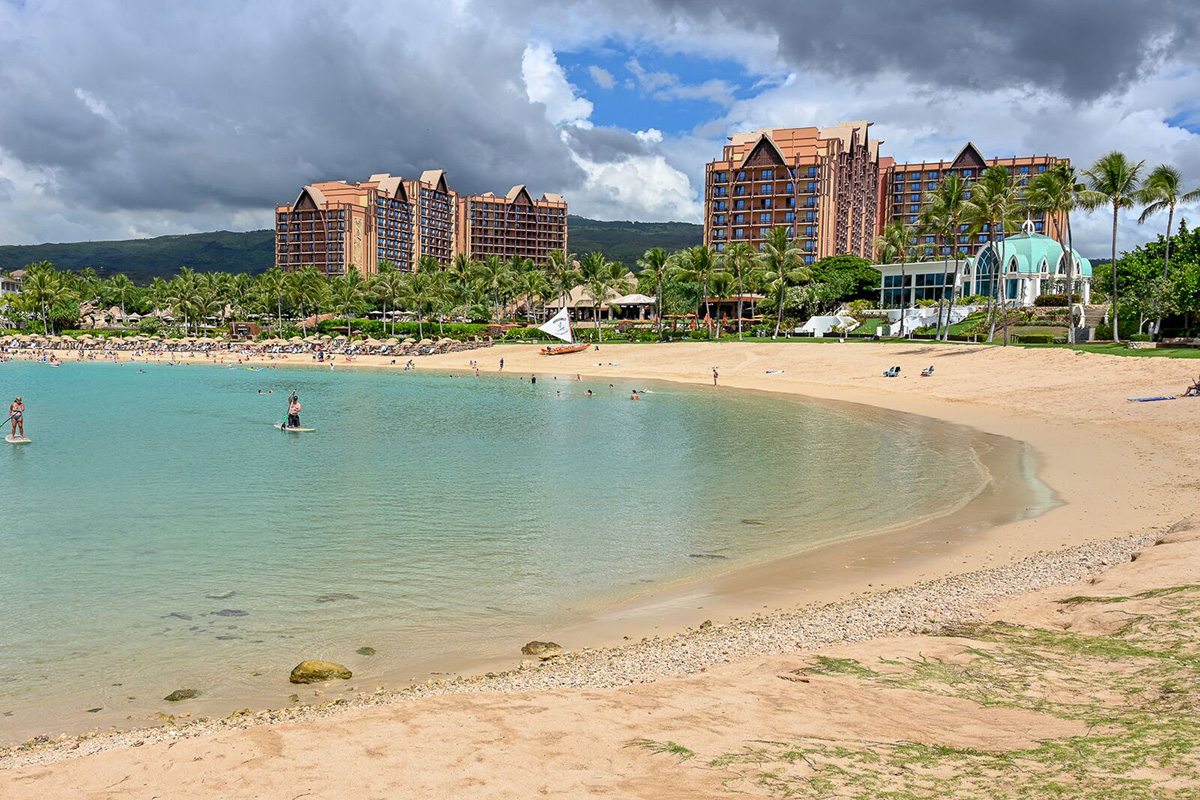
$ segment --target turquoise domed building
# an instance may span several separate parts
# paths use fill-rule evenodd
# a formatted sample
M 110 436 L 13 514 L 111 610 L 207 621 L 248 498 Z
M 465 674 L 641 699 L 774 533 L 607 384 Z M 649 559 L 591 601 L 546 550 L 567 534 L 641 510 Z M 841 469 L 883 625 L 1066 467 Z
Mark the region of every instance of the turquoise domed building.
M 962 296 L 988 294 L 992 285 L 992 273 L 1000 264 L 997 296 L 1002 292 L 1009 302 L 1018 305 L 1032 305 L 1037 297 L 1044 294 L 1066 293 L 1066 269 L 1070 261 L 1064 255 L 1064 248 L 1053 238 L 1035 232 L 1033 222 L 1026 220 L 1021 233 L 1006 237 L 1003 241 L 990 243 L 961 268 L 958 284 Z M 1081 295 L 1084 305 L 1090 301 L 1092 264 L 1073 249 L 1075 291 Z

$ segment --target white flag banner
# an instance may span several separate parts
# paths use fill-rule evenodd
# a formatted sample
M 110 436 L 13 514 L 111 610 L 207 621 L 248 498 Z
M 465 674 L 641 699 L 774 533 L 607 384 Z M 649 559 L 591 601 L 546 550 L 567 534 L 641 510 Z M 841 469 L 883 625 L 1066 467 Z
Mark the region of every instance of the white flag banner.
M 568 343 L 572 343 L 573 339 L 568 312 L 566 308 L 564 308 L 538 329 L 545 332 Z

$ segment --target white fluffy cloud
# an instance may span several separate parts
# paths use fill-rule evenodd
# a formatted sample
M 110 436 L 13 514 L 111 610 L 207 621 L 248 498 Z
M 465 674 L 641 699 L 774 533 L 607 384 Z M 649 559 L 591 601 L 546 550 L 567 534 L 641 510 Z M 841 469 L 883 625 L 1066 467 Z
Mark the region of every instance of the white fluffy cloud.
M 529 101 L 545 105 L 547 119 L 555 124 L 591 125 L 589 119 L 593 110 L 593 103 L 577 95 L 575 88 L 567 80 L 554 52 L 547 44 L 538 42 L 526 46 L 522 59 L 522 75 Z
M 609 71 L 596 65 L 592 65 L 587 68 L 593 81 L 601 88 L 607 90 L 612 89 L 615 85 L 615 78 Z

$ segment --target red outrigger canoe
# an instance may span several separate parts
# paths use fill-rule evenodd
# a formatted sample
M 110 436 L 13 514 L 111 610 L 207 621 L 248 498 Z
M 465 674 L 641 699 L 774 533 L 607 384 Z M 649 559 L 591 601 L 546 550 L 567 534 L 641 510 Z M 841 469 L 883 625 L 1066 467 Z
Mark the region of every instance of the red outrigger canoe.
M 557 355 L 581 352 L 587 350 L 590 345 L 586 342 L 560 346 L 555 347 L 553 346 L 542 348 L 540 352 L 543 355 Z

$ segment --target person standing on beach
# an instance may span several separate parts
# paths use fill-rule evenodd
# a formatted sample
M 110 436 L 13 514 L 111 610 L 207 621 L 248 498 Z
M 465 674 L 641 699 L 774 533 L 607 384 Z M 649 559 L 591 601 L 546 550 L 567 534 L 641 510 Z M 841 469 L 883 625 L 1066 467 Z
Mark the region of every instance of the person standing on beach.
M 716 386 L 718 385 L 718 370 L 716 366 L 712 367 L 713 385 Z
M 499 364 L 499 371 L 502 371 L 504 367 L 504 359 L 500 357 Z
M 10 406 L 10 417 L 12 424 L 12 437 L 25 439 L 23 428 L 23 416 L 25 409 L 22 398 L 18 395 Z

